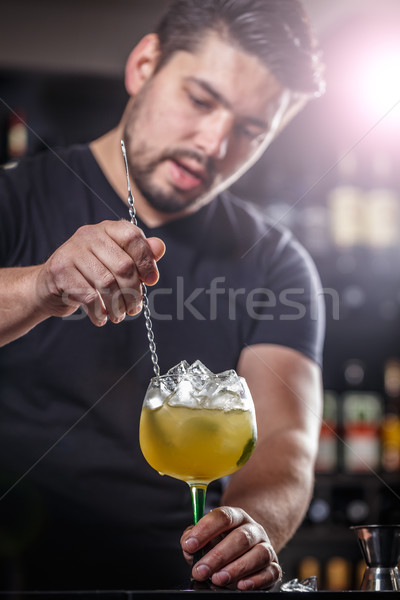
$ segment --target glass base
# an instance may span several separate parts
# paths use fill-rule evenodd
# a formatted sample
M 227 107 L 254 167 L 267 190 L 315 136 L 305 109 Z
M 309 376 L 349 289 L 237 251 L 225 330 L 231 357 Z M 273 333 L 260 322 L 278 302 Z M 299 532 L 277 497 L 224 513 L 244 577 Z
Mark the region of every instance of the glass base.
M 190 579 L 175 588 L 180 591 L 190 591 L 209 590 L 213 590 L 222 589 L 214 586 L 210 580 L 202 582 L 197 581 L 193 579 Z

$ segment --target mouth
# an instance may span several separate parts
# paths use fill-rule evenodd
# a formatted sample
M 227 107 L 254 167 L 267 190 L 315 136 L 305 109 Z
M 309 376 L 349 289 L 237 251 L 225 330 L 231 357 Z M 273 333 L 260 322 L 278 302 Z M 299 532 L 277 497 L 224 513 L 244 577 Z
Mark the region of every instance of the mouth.
M 188 159 L 183 160 L 169 159 L 170 173 L 170 179 L 172 184 L 176 187 L 183 190 L 190 190 L 200 186 L 205 183 L 207 177 L 206 170 L 200 166 L 198 162 Z

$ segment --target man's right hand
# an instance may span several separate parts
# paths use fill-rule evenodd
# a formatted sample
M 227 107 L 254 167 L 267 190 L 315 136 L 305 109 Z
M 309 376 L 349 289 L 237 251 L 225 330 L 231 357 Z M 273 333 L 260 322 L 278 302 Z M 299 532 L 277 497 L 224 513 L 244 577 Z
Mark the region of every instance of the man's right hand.
M 74 313 L 81 305 L 94 325 L 101 326 L 105 324 L 108 317 L 114 324 L 122 321 L 126 315 L 136 315 L 142 309 L 142 297 L 141 282 L 151 286 L 158 281 L 159 274 L 156 263 L 165 253 L 165 244 L 158 238 L 146 238 L 139 228 L 125 220 L 119 221 L 104 221 L 95 225 L 87 225 L 78 229 L 73 236 L 57 249 L 39 269 L 37 276 L 36 291 L 37 295 L 36 302 L 44 316 L 67 316 Z

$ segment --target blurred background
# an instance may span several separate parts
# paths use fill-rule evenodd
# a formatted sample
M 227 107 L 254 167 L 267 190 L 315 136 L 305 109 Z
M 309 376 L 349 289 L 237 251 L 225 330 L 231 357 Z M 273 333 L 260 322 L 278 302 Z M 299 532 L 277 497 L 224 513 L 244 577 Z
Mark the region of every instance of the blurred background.
M 304 524 L 281 556 L 286 579 L 317 574 L 320 589 L 357 589 L 364 568 L 354 534 L 348 527 L 362 523 L 400 523 L 400 205 L 400 2 L 396 0 L 303 0 L 323 51 L 328 85 L 325 97 L 313 101 L 282 133 L 263 158 L 235 187 L 235 191 L 253 201 L 279 222 L 291 228 L 313 256 L 322 279 L 327 308 L 327 333 L 324 362 L 325 412 L 322 427 L 314 497 Z M 91 140 L 117 123 L 126 100 L 123 84 L 123 67 L 130 50 L 143 34 L 149 31 L 168 0 L 34 0 L 14 0 L 3 5 L 0 23 L 0 164 L 7 164 L 48 145 L 53 146 Z

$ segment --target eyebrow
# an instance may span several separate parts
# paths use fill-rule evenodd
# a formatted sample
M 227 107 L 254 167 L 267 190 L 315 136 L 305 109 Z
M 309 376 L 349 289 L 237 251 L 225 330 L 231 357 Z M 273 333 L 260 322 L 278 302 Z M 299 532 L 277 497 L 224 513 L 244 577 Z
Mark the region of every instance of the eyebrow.
M 216 100 L 226 108 L 231 110 L 232 106 L 230 102 L 219 92 L 211 85 L 205 80 L 191 76 L 190 75 L 187 79 L 189 82 L 197 84 L 212 96 Z M 268 129 L 269 125 L 266 121 L 250 116 L 244 116 L 245 120 L 254 125 L 263 129 Z

